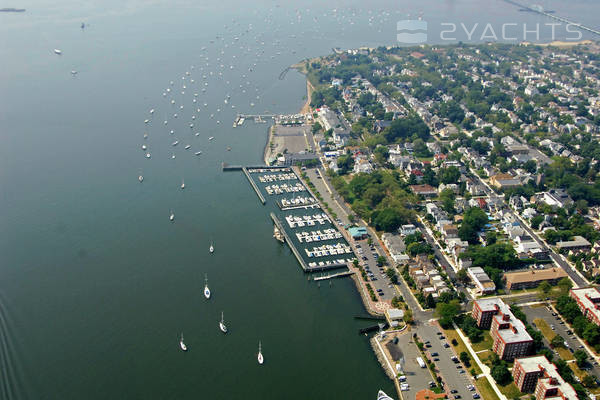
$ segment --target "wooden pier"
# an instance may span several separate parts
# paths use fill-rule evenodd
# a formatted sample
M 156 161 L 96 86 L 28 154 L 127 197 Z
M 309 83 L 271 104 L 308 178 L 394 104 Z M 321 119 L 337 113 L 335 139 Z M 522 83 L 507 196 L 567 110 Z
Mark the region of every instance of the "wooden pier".
M 251 185 L 252 186 L 263 205 L 267 202 L 266 201 L 264 197 L 260 191 L 258 187 L 248 172 L 247 168 L 242 166 L 242 170 L 246 176 Z
M 324 276 L 314 277 L 313 279 L 314 281 L 318 281 L 332 279 L 336 278 L 349 276 L 355 273 L 354 271 L 345 271 L 347 272 L 342 272 Z

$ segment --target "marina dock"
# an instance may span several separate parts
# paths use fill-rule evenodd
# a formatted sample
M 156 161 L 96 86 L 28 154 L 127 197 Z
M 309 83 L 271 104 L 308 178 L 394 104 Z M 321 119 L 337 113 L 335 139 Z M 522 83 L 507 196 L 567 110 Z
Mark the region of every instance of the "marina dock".
M 266 201 L 256 184 L 248 172 L 247 168 L 242 166 L 242 170 L 259 198 L 263 205 L 267 202 Z
M 336 278 L 349 276 L 355 273 L 353 272 L 355 271 L 345 271 L 347 272 L 342 272 L 334 274 L 324 276 L 314 277 L 313 279 L 314 281 L 318 281 L 332 279 Z
M 333 263 L 320 265 L 310 266 L 305 262 L 302 256 L 285 230 L 281 222 L 277 216 L 271 211 L 270 215 L 274 223 L 281 234 L 283 234 L 285 240 L 288 244 L 293 253 L 297 259 L 300 265 L 305 272 L 310 272 L 323 271 L 327 270 L 347 267 L 347 263 Z M 354 272 L 348 271 L 343 273 L 334 275 L 341 277 L 342 276 L 349 276 Z M 329 279 L 327 278 L 321 278 L 324 279 Z

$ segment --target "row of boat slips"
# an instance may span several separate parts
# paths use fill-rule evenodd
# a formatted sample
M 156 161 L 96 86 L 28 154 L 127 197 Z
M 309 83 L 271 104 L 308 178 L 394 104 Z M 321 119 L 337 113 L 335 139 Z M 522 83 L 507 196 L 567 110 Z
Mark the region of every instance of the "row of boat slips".
M 275 168 L 279 171 L 288 173 L 292 171 L 291 170 L 290 168 L 270 167 L 272 168 L 248 168 L 248 172 L 251 173 L 271 173 Z
M 289 215 L 285 217 L 287 223 L 290 228 L 302 227 L 307 226 L 314 226 L 317 222 L 321 225 L 327 223 L 331 223 L 329 216 L 325 213 L 319 213 L 321 214 L 307 215 L 301 217 Z
M 280 173 L 278 174 L 274 174 L 262 175 L 258 177 L 259 181 L 263 183 L 279 181 L 293 180 L 297 180 L 297 176 L 293 173 Z
M 316 262 L 311 262 L 307 265 L 312 268 L 319 266 L 320 267 L 321 267 L 329 265 L 336 265 L 341 264 L 352 263 L 355 258 L 348 258 L 346 259 L 341 259 L 324 261 Z
M 307 249 L 304 250 L 309 258 L 316 257 L 324 257 L 328 256 L 344 254 L 348 254 L 352 253 L 352 249 L 347 245 L 340 243 L 335 244 L 337 245 L 323 245 L 318 247 L 314 247 L 311 252 Z
M 266 186 L 265 188 L 266 192 L 270 195 L 277 195 L 285 193 L 295 193 L 304 191 L 307 189 L 299 182 L 293 185 L 289 184 L 274 185 Z
M 297 239 L 298 237 L 299 242 L 303 242 L 307 243 L 328 240 L 338 239 L 342 237 L 342 234 L 334 229 L 325 229 L 322 233 L 319 229 L 319 231 L 304 232 L 300 232 L 296 233 Z
M 285 199 L 281 199 L 281 206 L 283 207 L 302 206 L 307 205 L 311 205 L 316 203 L 316 199 L 312 197 L 304 196 L 293 197 L 295 198 Z

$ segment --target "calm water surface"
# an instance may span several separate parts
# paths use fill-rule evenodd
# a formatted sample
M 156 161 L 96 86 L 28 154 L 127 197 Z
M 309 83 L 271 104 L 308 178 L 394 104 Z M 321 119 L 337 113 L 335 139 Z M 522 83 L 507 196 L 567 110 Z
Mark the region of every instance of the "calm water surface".
M 226 2 L 111 1 L 94 4 L 71 1 L 45 2 L 31 0 L 12 5 L 27 8 L 26 14 L 0 14 L 0 205 L 0 345 L 0 399 L 212 398 L 373 399 L 378 389 L 394 392 L 364 338 L 356 333 L 365 324 L 352 318 L 364 310 L 350 280 L 337 280 L 332 287 L 309 284 L 288 248 L 272 239 L 272 223 L 241 173 L 221 173 L 221 162 L 255 164 L 261 161 L 267 126 L 251 123 L 232 130 L 231 125 L 236 112 L 295 113 L 305 100 L 305 80 L 292 70 L 283 81 L 277 79 L 283 68 L 304 58 L 328 53 L 335 45 L 343 48 L 394 44 L 397 19 L 421 12 L 439 22 L 447 16 L 476 18 L 475 1 L 419 2 L 376 2 L 369 11 L 362 2 L 302 2 L 293 6 L 266 1 L 253 4 Z M 214 296 L 207 302 L 201 294 L 206 272 Z M 222 336 L 217 325 L 223 310 L 231 333 Z M 257 341 L 262 340 L 266 364 L 256 365 Z M 178 337 L 183 331 L 189 352 L 178 351 Z M 495 10 L 502 2 L 491 1 L 489 19 L 500 18 Z M 509 10 L 502 6 L 504 15 L 535 19 Z M 140 147 L 145 142 L 153 158 L 146 159 Z M 207 253 L 211 239 L 215 244 L 215 254 Z M 175 213 L 175 223 L 169 223 L 170 209 Z M 185 178 L 186 190 L 178 188 Z

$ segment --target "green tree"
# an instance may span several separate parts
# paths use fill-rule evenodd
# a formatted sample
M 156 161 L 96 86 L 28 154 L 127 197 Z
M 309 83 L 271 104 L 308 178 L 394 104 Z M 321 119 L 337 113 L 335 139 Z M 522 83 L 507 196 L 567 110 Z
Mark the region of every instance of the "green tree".
M 463 351 L 462 350 L 459 357 L 461 361 L 467 367 L 471 366 L 470 365 L 470 358 L 467 352 Z
M 448 184 L 455 184 L 459 181 L 461 174 L 459 170 L 456 166 L 451 166 L 451 167 L 440 169 L 438 173 L 438 178 L 441 183 Z
M 508 384 L 511 380 L 511 374 L 507 367 L 506 363 L 504 361 L 500 361 L 500 362 L 494 365 L 491 369 L 491 375 L 495 380 L 498 384 L 503 385 Z
M 551 291 L 552 289 L 552 285 L 547 281 L 543 281 L 538 287 L 537 289 L 538 293 L 538 297 L 542 298 L 546 298 Z
M 464 284 L 465 284 L 470 281 L 466 268 L 463 268 L 459 270 L 456 275 L 457 279 Z
M 569 292 L 569 291 L 573 286 L 573 284 L 571 280 L 567 277 L 565 277 L 560 280 L 557 285 L 561 290 L 562 293 L 565 294 Z
M 437 303 L 436 307 L 435 314 L 439 319 L 440 325 L 445 329 L 449 328 L 452 324 L 453 318 L 457 316 L 461 309 L 458 300 L 454 299 L 448 303 Z
M 555 348 L 558 347 L 564 347 L 564 338 L 559 335 L 555 335 L 550 342 L 550 345 Z
M 588 357 L 588 355 L 586 351 L 579 349 L 572 354 L 575 358 L 577 364 L 580 368 L 584 366 L 586 364 Z

